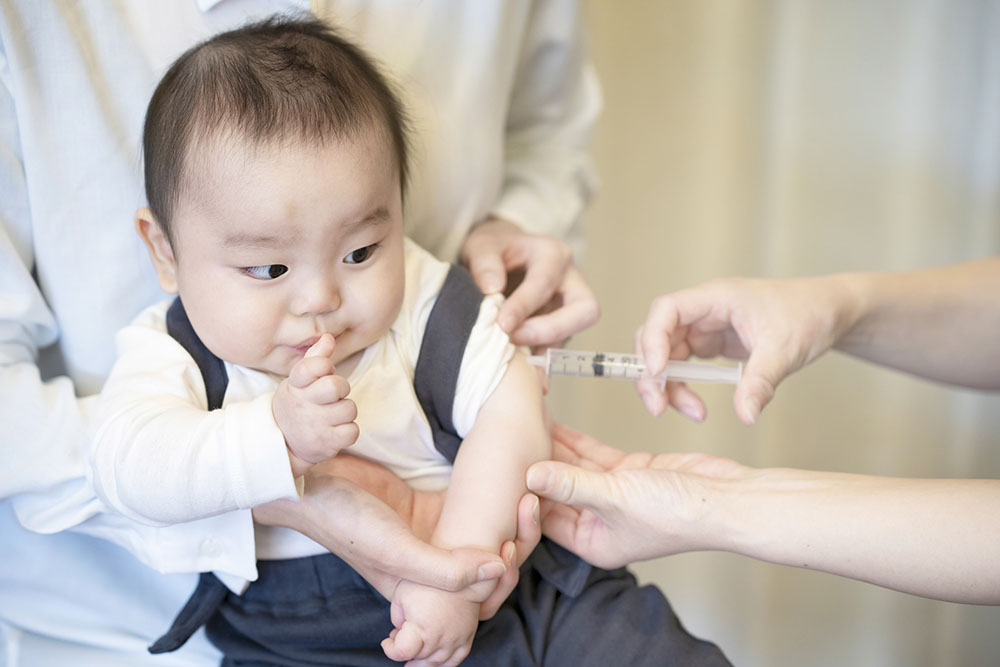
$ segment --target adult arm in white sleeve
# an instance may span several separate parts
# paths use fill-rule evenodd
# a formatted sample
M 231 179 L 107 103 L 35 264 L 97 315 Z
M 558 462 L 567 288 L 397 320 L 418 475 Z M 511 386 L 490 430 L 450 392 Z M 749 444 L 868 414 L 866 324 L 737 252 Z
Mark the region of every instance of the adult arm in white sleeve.
M 483 293 L 506 292 L 510 294 L 498 317 L 498 322 L 516 344 L 534 346 L 561 345 L 574 334 L 597 322 L 600 310 L 597 301 L 573 260 L 573 249 L 579 250 L 581 215 L 596 186 L 586 146 L 601 104 L 597 79 L 586 58 L 577 3 L 558 0 L 532 3 L 524 31 L 507 109 L 501 190 L 487 217 L 471 229 L 463 244 L 460 256 Z M 507 281 L 520 273 L 516 287 Z
M 5 53 L 0 43 L 0 417 L 3 465 L 0 469 L 0 497 L 10 504 L 23 528 L 44 534 L 72 530 L 104 539 L 126 548 L 144 563 L 160 572 L 221 571 L 247 579 L 256 577 L 252 521 L 247 517 L 221 516 L 171 529 L 153 528 L 130 521 L 112 511 L 97 497 L 88 475 L 89 427 L 96 396 L 78 396 L 78 389 L 68 375 L 41 371 L 40 357 L 45 349 L 56 345 L 63 333 L 39 283 L 36 246 L 39 236 L 32 213 L 18 120 Z
M 597 76 L 587 58 L 578 4 L 563 0 L 544 0 L 533 4 L 519 59 L 509 106 L 505 147 L 503 188 L 490 215 L 515 223 L 527 232 L 569 239 L 596 187 L 596 181 L 588 151 L 588 143 L 602 104 Z
M 57 531 L 84 518 L 90 510 L 82 506 L 91 495 L 86 487 L 84 451 L 86 401 L 77 399 L 72 382 L 66 376 L 44 381 L 38 366 L 39 350 L 54 343 L 59 335 L 58 326 L 33 277 L 34 256 L 32 227 L 14 103 L 8 85 L 5 55 L 0 50 L 0 422 L 3 426 L 3 465 L 0 469 L 0 497 L 11 498 L 20 520 L 34 529 L 46 532 Z

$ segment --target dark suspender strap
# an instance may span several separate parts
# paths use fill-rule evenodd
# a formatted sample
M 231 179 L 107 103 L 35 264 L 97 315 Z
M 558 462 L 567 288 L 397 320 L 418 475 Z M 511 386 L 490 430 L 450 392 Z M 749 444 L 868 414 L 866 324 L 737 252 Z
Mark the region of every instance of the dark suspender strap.
M 181 647 L 198 629 L 204 625 L 220 606 L 228 591 L 224 584 L 212 573 L 202 573 L 195 591 L 175 619 L 170 629 L 147 649 L 155 654 L 173 651 Z M 168 310 L 166 320 L 167 332 L 183 346 L 196 362 L 204 380 L 209 411 L 221 408 L 228 384 L 228 375 L 223 361 L 209 351 L 194 331 L 179 298 L 176 298 Z
M 206 390 L 209 411 L 221 408 L 228 383 L 228 377 L 224 362 L 207 349 L 195 332 L 187 316 L 179 296 L 173 302 L 167 312 L 166 323 L 168 334 L 180 343 L 196 362 L 203 377 Z
M 470 333 L 478 317 L 482 294 L 467 270 L 457 265 L 452 265 L 428 319 L 414 373 L 414 386 L 417 397 L 430 424 L 436 449 L 452 463 L 462 440 L 455 431 L 452 416 L 457 382 L 462 360 Z
M 201 573 L 196 589 L 183 608 L 178 614 L 169 630 L 149 647 L 148 651 L 153 654 L 169 652 L 179 649 L 200 627 L 206 624 L 209 619 L 217 610 L 228 592 L 224 584 L 212 573 Z
M 430 423 L 436 448 L 453 463 L 462 439 L 455 432 L 452 416 L 458 376 L 469 335 L 478 317 L 482 294 L 466 270 L 458 266 L 452 266 L 429 317 L 414 374 L 414 385 L 418 399 Z M 532 567 L 564 594 L 575 598 L 585 587 L 593 569 L 588 563 L 544 537 L 531 556 Z

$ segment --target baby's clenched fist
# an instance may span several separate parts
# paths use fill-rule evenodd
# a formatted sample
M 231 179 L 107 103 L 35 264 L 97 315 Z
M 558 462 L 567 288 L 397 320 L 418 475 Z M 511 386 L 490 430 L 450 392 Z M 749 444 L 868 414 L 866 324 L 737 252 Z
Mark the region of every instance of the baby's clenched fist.
M 336 374 L 330 358 L 335 346 L 335 338 L 329 334 L 324 334 L 291 369 L 288 378 L 279 384 L 272 401 L 272 409 L 275 420 L 285 439 L 294 476 L 304 474 L 313 464 L 331 458 L 357 440 L 359 430 L 355 421 L 358 412 L 355 403 L 347 397 L 351 389 L 346 379 Z

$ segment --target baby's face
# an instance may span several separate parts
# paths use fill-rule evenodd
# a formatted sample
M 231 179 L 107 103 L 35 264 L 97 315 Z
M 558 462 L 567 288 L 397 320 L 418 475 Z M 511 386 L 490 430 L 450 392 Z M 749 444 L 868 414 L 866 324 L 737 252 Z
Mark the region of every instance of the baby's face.
M 323 146 L 299 145 L 243 147 L 232 141 L 200 153 L 190 166 L 190 188 L 180 197 L 172 223 L 178 290 L 195 331 L 212 352 L 226 361 L 284 376 L 322 334 L 332 333 L 337 341 L 332 359 L 340 374 L 348 374 L 363 351 L 386 333 L 398 315 L 404 292 L 403 237 L 400 184 L 394 160 L 383 142 L 364 136 L 354 140 L 333 141 Z

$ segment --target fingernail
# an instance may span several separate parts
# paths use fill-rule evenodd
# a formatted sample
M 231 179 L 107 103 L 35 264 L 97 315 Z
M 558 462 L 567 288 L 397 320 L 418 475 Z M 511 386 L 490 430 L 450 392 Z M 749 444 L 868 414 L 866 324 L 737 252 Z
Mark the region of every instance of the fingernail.
M 513 542 L 504 542 L 504 544 L 501 549 L 501 557 L 508 568 L 512 567 L 514 563 L 514 559 L 516 555 L 516 548 Z
M 501 276 L 491 272 L 480 275 L 480 282 L 481 288 L 485 294 L 491 294 L 500 292 L 503 287 L 503 280 Z
M 693 402 L 685 400 L 681 402 L 680 411 L 689 419 L 696 422 L 701 422 L 705 416 L 701 412 L 701 408 Z
M 509 334 L 511 333 L 511 331 L 515 324 L 515 320 L 514 316 L 507 314 L 500 314 L 497 319 L 497 323 L 503 331 Z
M 540 519 L 540 503 L 538 498 L 536 498 L 533 505 L 532 510 L 532 519 L 534 524 L 538 526 Z
M 542 470 L 532 467 L 527 471 L 526 484 L 531 491 L 544 494 L 548 489 L 548 475 Z
M 659 412 L 654 396 L 651 392 L 643 391 L 639 393 L 641 399 L 648 412 L 653 416 L 658 416 Z
M 501 561 L 490 561 L 480 566 L 478 573 L 479 581 L 486 581 L 499 578 L 506 572 L 506 565 Z

